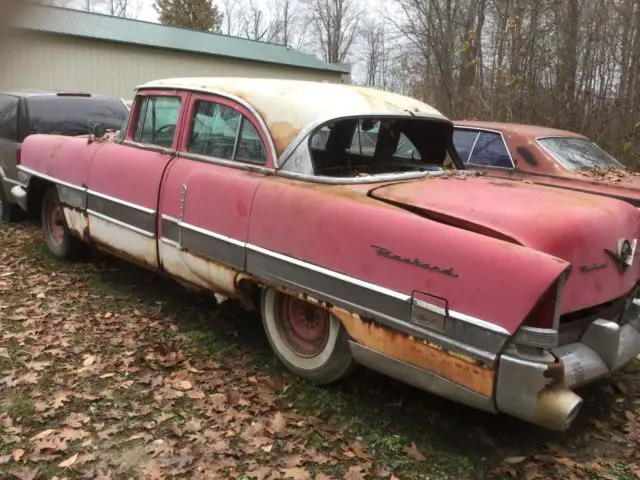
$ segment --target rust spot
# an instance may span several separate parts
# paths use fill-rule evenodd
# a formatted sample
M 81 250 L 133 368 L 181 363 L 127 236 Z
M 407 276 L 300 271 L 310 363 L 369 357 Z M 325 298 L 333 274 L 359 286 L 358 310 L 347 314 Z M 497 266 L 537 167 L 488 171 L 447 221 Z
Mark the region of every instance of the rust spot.
M 279 157 L 289 145 L 297 136 L 300 130 L 301 129 L 288 122 L 276 122 L 268 126 L 277 154 Z
M 367 323 L 361 320 L 358 316 L 340 309 L 334 308 L 333 312 L 342 322 L 350 336 L 359 343 L 365 346 L 390 357 L 433 373 L 465 387 L 477 393 L 487 397 L 493 397 L 494 371 L 487 367 L 478 365 L 473 359 L 460 354 L 449 352 L 435 345 L 418 340 L 406 334 L 388 329 L 374 323 Z
M 484 396 L 493 397 L 494 371 L 485 365 L 480 365 L 473 359 L 464 355 L 446 350 L 436 345 L 414 338 L 409 335 L 384 327 L 370 320 L 364 320 L 358 315 L 314 298 L 283 287 L 276 287 L 278 290 L 329 310 L 339 318 L 350 336 L 360 344 L 395 359 L 417 367 L 440 376 Z

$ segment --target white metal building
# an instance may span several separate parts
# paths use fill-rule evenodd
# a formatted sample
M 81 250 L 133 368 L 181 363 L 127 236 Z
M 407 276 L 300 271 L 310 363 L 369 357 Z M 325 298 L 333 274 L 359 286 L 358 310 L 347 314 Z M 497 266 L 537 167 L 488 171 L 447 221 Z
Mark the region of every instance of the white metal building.
M 82 91 L 131 98 L 134 86 L 159 78 L 205 76 L 244 76 L 340 82 L 349 82 L 349 72 L 345 67 L 327 63 L 314 56 L 285 46 L 174 27 L 76 10 L 32 5 L 25 8 L 11 22 L 11 42 L 0 44 L 0 90 L 25 88 Z

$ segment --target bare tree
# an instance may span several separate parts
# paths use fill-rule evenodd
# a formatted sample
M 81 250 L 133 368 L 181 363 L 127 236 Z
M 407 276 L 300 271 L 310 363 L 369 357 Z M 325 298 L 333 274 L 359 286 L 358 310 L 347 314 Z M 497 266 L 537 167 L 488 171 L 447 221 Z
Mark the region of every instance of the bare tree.
M 308 0 L 309 22 L 320 52 L 325 60 L 332 63 L 341 64 L 346 62 L 360 29 L 360 11 L 355 0 Z

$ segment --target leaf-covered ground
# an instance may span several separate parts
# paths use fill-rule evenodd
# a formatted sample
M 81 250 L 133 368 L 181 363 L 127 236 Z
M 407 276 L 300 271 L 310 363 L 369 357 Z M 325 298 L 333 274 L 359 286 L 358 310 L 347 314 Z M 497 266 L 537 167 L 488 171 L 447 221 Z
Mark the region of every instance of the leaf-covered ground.
M 37 226 L 27 223 L 0 227 L 0 478 L 36 479 L 152 479 L 169 478 L 228 479 L 363 479 L 588 478 L 625 479 L 640 478 L 640 409 L 640 385 L 634 364 L 610 379 L 582 391 L 587 403 L 575 426 L 564 435 L 546 431 L 508 417 L 485 414 L 433 396 L 371 372 L 359 371 L 354 377 L 331 389 L 314 387 L 287 375 L 271 354 L 258 319 L 230 301 L 217 307 L 211 297 L 190 293 L 169 280 L 95 252 L 79 263 L 58 262 L 47 252 Z

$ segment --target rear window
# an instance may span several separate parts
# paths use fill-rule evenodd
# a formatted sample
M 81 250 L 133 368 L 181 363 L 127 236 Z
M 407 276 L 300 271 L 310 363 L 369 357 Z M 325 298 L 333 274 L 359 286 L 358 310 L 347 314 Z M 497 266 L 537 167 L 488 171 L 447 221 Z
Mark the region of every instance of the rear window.
M 0 94 L 0 138 L 7 140 L 15 141 L 17 140 L 18 110 L 18 98 L 13 96 Z
M 29 129 L 31 133 L 68 135 L 69 136 L 80 135 L 89 133 L 91 126 L 97 123 L 101 123 L 108 129 L 121 129 L 126 121 L 129 111 L 123 102 L 118 99 L 113 98 L 66 97 L 53 96 L 49 97 L 35 97 L 27 100 L 28 111 L 30 122 Z
M 625 168 L 622 164 L 592 141 L 582 138 L 560 137 L 551 137 L 547 138 L 541 138 L 537 140 L 562 166 L 569 170 L 585 170 L 595 168 L 608 168 L 621 169 Z

